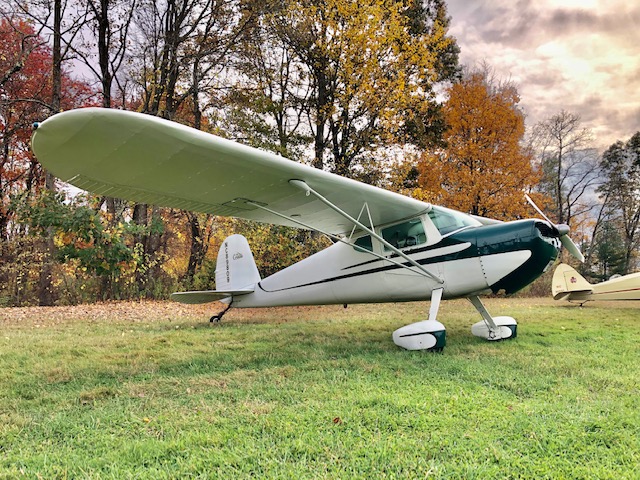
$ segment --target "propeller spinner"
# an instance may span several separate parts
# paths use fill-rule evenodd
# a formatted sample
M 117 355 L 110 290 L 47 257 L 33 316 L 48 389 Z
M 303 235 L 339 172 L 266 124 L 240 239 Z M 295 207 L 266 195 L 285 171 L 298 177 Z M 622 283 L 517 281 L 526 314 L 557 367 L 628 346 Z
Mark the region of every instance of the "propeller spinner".
M 562 244 L 573 257 L 584 263 L 585 259 L 577 246 L 568 235 L 570 228 L 567 224 L 556 224 L 549 219 L 545 214 L 525 192 L 525 198 L 534 209 L 555 229 Z

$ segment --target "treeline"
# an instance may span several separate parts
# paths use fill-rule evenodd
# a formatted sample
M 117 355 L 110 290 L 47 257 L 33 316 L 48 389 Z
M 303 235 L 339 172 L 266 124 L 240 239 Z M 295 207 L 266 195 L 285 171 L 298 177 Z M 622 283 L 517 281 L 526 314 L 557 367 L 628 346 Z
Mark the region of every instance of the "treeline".
M 640 134 L 610 147 L 602 157 L 593 150 L 589 132 L 580 128 L 580 119 L 564 111 L 527 132 L 516 86 L 496 78 L 488 65 L 465 70 L 458 63 L 459 47 L 450 35 L 446 4 L 440 0 L 369 0 L 363 3 L 340 0 L 223 0 L 37 0 L 15 1 L 0 8 L 0 305 L 76 303 L 107 299 L 161 297 L 176 289 L 212 289 L 218 244 L 230 233 L 243 233 L 249 240 L 263 277 L 326 246 L 329 240 L 309 232 L 233 220 L 80 193 L 45 173 L 28 147 L 33 124 L 59 111 L 86 106 L 128 109 L 173 120 L 339 174 L 472 213 L 506 219 L 533 215 L 523 200 L 523 191 L 533 194 L 554 220 L 570 224 L 589 259 L 584 269 L 596 277 L 626 272 L 636 268 Z

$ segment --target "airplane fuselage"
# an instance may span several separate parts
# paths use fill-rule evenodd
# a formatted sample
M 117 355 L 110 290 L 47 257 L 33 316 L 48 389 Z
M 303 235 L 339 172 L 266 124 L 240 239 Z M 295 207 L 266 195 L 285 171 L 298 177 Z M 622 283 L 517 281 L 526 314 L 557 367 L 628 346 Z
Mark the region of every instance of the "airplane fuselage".
M 384 256 L 390 260 L 374 258 L 367 252 L 351 245 L 338 243 L 260 281 L 252 294 L 234 297 L 234 307 L 252 307 L 418 301 L 430 299 L 432 290 L 444 287 L 443 298 L 456 298 L 503 290 L 508 294 L 516 292 L 540 276 L 556 260 L 560 246 L 558 240 L 544 235 L 546 223 L 536 220 L 522 220 L 492 225 L 468 227 L 440 237 L 437 242 L 405 247 L 402 251 L 438 277 L 442 282 L 424 275 L 415 267 L 390 251 Z M 384 254 L 384 248 L 374 240 L 370 246 Z

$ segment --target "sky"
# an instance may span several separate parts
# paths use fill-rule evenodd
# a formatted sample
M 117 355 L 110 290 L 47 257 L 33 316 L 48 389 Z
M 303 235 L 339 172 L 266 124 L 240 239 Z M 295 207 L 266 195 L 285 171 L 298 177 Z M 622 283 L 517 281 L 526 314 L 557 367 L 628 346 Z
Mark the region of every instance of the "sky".
M 485 61 L 492 67 L 499 78 L 512 81 L 517 85 L 528 128 L 564 110 L 580 116 L 582 127 L 592 130 L 595 148 L 603 150 L 618 140 L 626 141 L 640 129 L 640 0 L 536 0 L 447 0 L 448 11 L 451 18 L 450 34 L 456 38 L 460 49 L 460 63 L 470 65 Z

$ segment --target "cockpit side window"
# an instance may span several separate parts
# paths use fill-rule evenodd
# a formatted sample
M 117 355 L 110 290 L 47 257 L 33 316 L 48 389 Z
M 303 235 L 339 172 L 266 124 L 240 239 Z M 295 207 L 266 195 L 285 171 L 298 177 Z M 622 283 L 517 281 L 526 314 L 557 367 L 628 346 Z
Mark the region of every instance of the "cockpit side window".
M 367 251 L 373 251 L 372 240 L 370 235 L 366 235 L 357 239 L 354 243 L 354 249 L 357 251 L 362 252 L 366 250 Z
M 395 247 L 400 249 L 409 248 L 426 243 L 426 236 L 422 222 L 418 217 L 409 221 L 394 225 L 381 230 L 382 236 L 385 240 Z M 388 250 L 386 246 L 384 250 Z
M 430 218 L 440 233 L 443 236 L 466 227 L 474 227 L 481 226 L 481 223 L 466 214 L 452 210 L 434 206 L 428 214 Z

